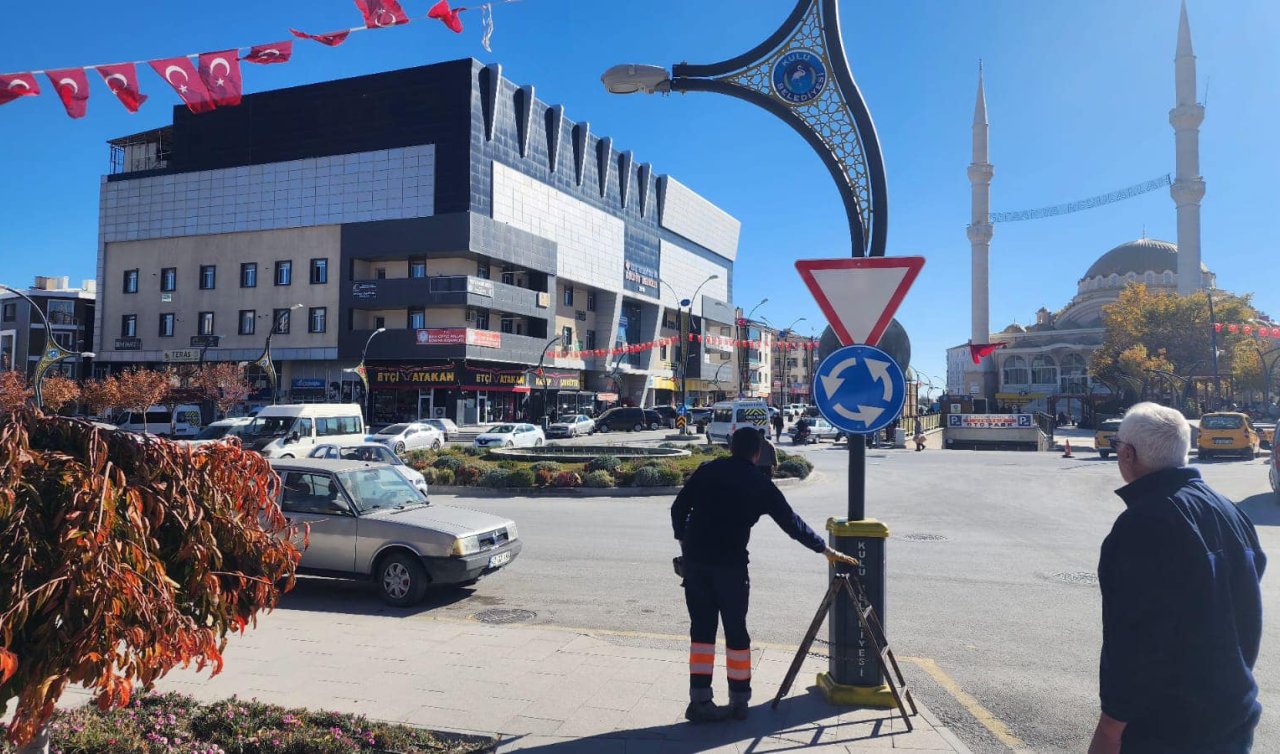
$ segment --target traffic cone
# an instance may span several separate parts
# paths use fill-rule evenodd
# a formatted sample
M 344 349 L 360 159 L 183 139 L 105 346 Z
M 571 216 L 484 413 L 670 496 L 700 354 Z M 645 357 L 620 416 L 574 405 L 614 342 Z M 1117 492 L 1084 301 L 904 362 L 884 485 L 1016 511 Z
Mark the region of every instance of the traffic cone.
M 1065 440 L 1065 446 L 1064 452 L 1061 458 L 1073 458 L 1071 446 L 1069 440 Z

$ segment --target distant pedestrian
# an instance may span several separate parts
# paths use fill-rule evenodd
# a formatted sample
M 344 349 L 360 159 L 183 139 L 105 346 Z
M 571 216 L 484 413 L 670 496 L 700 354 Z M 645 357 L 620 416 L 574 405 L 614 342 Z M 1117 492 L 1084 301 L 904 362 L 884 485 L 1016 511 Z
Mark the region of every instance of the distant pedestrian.
M 914 418 L 913 435 L 913 440 L 916 446 L 916 452 L 922 451 L 925 447 L 926 438 L 921 418 L 918 416 Z
M 1260 580 L 1267 563 L 1252 522 L 1238 507 L 1208 486 L 1197 469 L 1186 466 L 1191 429 L 1180 412 L 1148 402 L 1134 405 L 1126 413 L 1113 442 L 1125 486 L 1116 491 L 1126 505 L 1103 544 L 1098 569 L 1102 598 L 1103 638 L 1100 668 L 1101 715 L 1088 753 L 1244 754 L 1250 751 L 1261 708 L 1252 670 L 1258 655 L 1262 624 Z
M 784 427 L 784 420 L 781 413 L 781 411 L 773 416 L 771 421 L 775 436 L 774 443 L 780 442 Z

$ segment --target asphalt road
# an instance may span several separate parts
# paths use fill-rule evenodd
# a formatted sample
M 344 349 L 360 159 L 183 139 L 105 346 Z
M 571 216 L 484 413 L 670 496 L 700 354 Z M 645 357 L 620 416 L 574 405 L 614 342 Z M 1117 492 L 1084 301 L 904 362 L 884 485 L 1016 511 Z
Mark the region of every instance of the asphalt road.
M 868 514 L 890 525 L 887 625 L 896 653 L 924 660 L 906 664 L 906 674 L 926 703 L 977 752 L 1009 750 L 974 715 L 977 703 L 1030 748 L 1038 752 L 1083 751 L 1097 716 L 1096 667 L 1101 638 L 1099 597 L 1095 574 L 1099 546 L 1123 505 L 1112 491 L 1121 484 L 1115 463 L 1085 452 L 1066 460 L 1054 453 L 868 451 Z M 684 635 L 688 621 L 670 560 L 675 553 L 666 498 L 462 499 L 440 496 L 435 501 L 506 514 L 518 522 L 526 550 L 510 567 L 479 584 L 471 594 L 435 600 L 425 610 L 458 617 L 496 606 L 534 611 L 537 623 L 670 635 Z M 825 589 L 825 560 L 789 540 L 767 519 L 756 528 L 752 544 L 752 608 L 749 621 L 754 640 L 797 645 Z M 1217 461 L 1201 465 L 1209 482 L 1248 511 L 1257 524 L 1264 548 L 1280 559 L 1280 509 L 1268 488 L 1265 458 L 1254 461 Z M 845 509 L 845 447 L 824 445 L 804 450 L 817 466 L 817 478 L 787 493 L 794 507 L 816 528 Z M 1280 738 L 1280 620 L 1267 623 L 1258 670 L 1265 712 L 1258 737 L 1261 752 Z M 1271 573 L 1262 586 L 1268 616 L 1280 615 L 1280 578 Z M 921 670 L 930 661 L 950 680 L 943 684 Z

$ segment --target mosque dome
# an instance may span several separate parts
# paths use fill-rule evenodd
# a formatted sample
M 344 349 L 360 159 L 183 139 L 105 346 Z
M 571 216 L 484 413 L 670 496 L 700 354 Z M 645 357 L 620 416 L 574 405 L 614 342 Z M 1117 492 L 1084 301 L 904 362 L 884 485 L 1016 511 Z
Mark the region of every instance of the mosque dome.
M 1117 246 L 1104 254 L 1092 265 L 1084 275 L 1084 279 L 1103 278 L 1116 275 L 1122 278 L 1131 273 L 1140 276 L 1149 271 L 1160 275 L 1166 272 L 1177 273 L 1177 247 L 1173 243 L 1149 238 L 1141 238 Z M 1208 272 L 1208 268 L 1201 264 L 1201 272 Z

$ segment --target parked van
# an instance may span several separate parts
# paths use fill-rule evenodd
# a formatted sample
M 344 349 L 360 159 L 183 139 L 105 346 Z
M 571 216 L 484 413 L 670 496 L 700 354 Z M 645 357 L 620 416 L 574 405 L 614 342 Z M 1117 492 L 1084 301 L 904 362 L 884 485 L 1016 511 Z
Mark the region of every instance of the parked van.
M 186 404 L 177 406 L 172 413 L 168 407 L 158 405 L 152 406 L 145 412 L 145 422 L 143 412 L 126 412 L 119 417 L 116 423 L 119 429 L 130 432 L 144 433 L 176 439 L 193 439 L 201 432 L 201 412 L 199 406 Z
M 762 400 L 737 400 L 720 402 L 713 405 L 711 418 L 706 430 L 708 442 L 715 443 L 728 444 L 730 437 L 736 430 L 745 426 L 754 426 L 764 433 L 768 432 L 770 414 L 768 404 Z
M 242 432 L 244 446 L 269 458 L 305 458 L 318 442 L 341 445 L 364 443 L 366 434 L 360 404 L 287 404 L 264 407 Z

